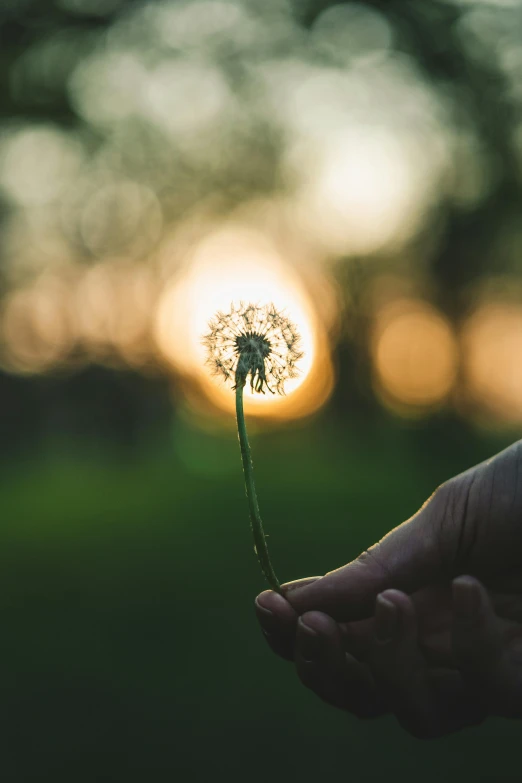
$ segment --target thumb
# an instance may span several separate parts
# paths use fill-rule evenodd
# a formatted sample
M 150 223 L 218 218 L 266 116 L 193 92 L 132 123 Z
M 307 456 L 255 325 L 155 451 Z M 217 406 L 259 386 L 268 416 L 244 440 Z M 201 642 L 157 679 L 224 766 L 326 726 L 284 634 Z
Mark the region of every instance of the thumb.
M 357 559 L 313 581 L 300 580 L 282 585 L 283 594 L 298 614 L 313 610 L 325 612 L 338 621 L 353 621 L 373 616 L 375 600 L 378 594 L 384 590 L 394 588 L 406 592 L 413 592 L 432 583 L 441 577 L 442 565 L 440 539 L 441 521 L 452 507 L 453 482 L 441 486 L 414 516 L 388 533 L 382 540 L 361 554 Z

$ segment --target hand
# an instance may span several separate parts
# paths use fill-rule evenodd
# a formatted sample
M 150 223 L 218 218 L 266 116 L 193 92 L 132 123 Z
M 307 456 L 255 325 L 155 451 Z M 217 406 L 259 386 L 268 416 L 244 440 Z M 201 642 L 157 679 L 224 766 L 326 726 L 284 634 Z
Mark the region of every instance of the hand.
M 284 586 L 286 600 L 268 590 L 256 599 L 258 616 L 273 650 L 282 656 L 294 660 L 301 680 L 325 700 L 364 717 L 392 710 L 407 729 L 418 736 L 435 736 L 481 720 L 488 714 L 522 717 L 522 513 L 521 446 L 520 442 L 490 460 L 445 483 L 412 519 L 397 528 L 353 562 L 322 577 L 303 580 Z M 377 640 L 395 618 L 397 630 L 387 642 Z M 307 664 L 315 644 L 316 662 Z M 316 638 L 306 631 L 306 625 L 318 632 Z M 454 580 L 461 573 L 473 575 Z

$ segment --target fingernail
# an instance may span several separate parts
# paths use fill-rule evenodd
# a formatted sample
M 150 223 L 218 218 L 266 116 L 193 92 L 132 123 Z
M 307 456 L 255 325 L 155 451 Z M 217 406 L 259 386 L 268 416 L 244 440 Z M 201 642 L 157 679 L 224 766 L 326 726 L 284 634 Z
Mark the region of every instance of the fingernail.
M 316 631 L 306 624 L 301 617 L 298 620 L 298 625 L 301 632 L 299 635 L 299 649 L 302 657 L 309 662 L 313 662 L 317 660 L 320 654 L 320 638 Z
M 259 623 L 264 632 L 266 631 L 271 632 L 274 628 L 275 622 L 275 616 L 273 612 L 261 603 L 259 597 L 255 599 L 256 611 Z
M 391 641 L 396 634 L 398 626 L 398 618 L 397 609 L 395 605 L 380 595 L 378 595 L 376 600 L 375 613 L 375 636 L 378 642 L 383 643 Z
M 272 611 L 262 604 L 258 596 L 255 600 L 255 601 L 257 608 L 260 612 L 263 617 L 272 617 L 274 616 Z

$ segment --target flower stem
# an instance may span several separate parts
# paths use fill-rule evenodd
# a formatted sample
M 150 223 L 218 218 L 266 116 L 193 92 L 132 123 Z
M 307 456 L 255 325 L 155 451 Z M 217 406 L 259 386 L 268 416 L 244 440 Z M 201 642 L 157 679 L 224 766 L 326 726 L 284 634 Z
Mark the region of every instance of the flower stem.
M 248 440 L 243 407 L 243 384 L 238 383 L 236 387 L 236 411 L 238 431 L 242 461 L 252 529 L 254 540 L 255 550 L 264 575 L 272 590 L 281 593 L 281 588 L 270 561 L 256 494 L 253 473 L 253 467 L 249 442 Z

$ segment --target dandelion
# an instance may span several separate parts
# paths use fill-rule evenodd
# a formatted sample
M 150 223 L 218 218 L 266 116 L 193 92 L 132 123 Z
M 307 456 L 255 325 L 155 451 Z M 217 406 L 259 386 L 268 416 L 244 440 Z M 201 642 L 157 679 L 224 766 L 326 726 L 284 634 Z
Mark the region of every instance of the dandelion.
M 233 383 L 232 388 L 236 393 L 236 413 L 239 439 L 255 549 L 263 572 L 272 589 L 281 593 L 280 584 L 275 574 L 269 558 L 254 482 L 251 454 L 246 428 L 243 405 L 243 390 L 248 381 L 253 392 L 265 394 L 265 389 L 274 394 L 284 394 L 284 382 L 298 375 L 297 362 L 303 356 L 300 347 L 300 337 L 294 324 L 272 304 L 260 306 L 240 303 L 239 306 L 232 305 L 229 313 L 218 313 L 209 323 L 209 333 L 202 338 L 207 350 L 207 362 L 215 374 Z

